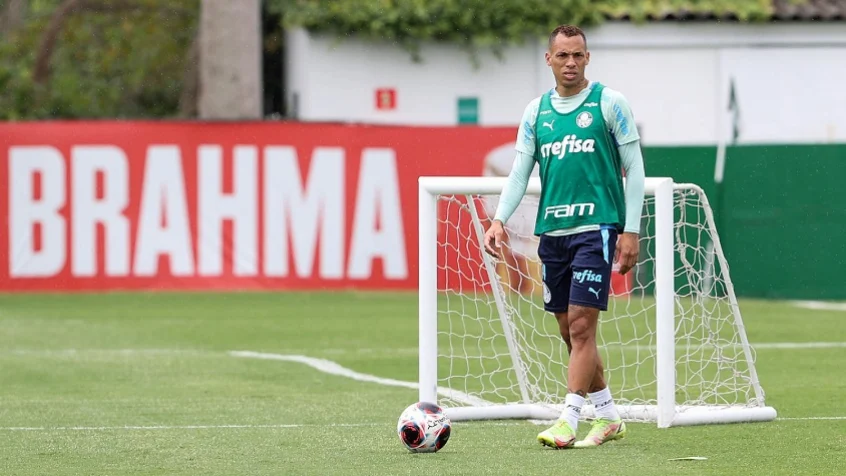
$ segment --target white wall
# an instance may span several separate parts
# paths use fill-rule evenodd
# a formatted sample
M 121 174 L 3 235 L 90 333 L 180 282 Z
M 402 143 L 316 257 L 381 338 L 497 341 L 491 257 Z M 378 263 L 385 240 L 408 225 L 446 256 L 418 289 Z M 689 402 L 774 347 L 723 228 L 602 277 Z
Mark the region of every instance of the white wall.
M 531 54 L 533 45 L 508 49 L 500 62 L 489 53 L 482 54 L 478 69 L 471 64 L 469 53 L 447 45 L 423 45 L 421 63 L 413 62 L 409 53 L 398 46 L 353 40 L 336 41 L 327 37 L 312 37 L 301 30 L 288 35 L 289 64 L 286 69 L 292 72 L 287 79 L 290 105 L 292 92 L 297 94 L 296 107 L 298 118 L 309 121 L 343 121 L 385 124 L 454 125 L 457 120 L 457 98 L 465 95 L 479 97 L 479 122 L 485 125 L 511 125 L 518 122 L 526 102 L 535 95 L 535 59 Z M 397 108 L 392 111 L 376 110 L 375 89 L 392 87 L 397 89 Z
M 646 144 L 713 144 L 728 137 L 732 125 L 728 107 L 729 77 L 734 79 L 739 101 L 742 143 L 815 142 L 846 142 L 846 23 L 817 24 L 743 25 L 729 24 L 653 24 L 642 27 L 624 23 L 606 25 L 586 32 L 592 57 L 587 76 L 619 90 L 628 97 Z M 412 125 L 456 125 L 458 96 L 478 96 L 480 103 L 480 125 L 517 126 L 526 103 L 554 85 L 552 76 L 544 61 L 545 41 L 541 40 L 509 48 L 502 62 L 488 53 L 480 55 L 481 66 L 474 69 L 467 52 L 453 46 L 426 44 L 422 47 L 423 63 L 414 63 L 407 52 L 394 45 L 309 35 L 301 30 L 289 33 L 287 80 L 290 102 L 296 94 L 298 118 L 307 121 L 333 121 Z M 395 87 L 398 95 L 396 111 L 378 111 L 375 106 L 375 89 L 382 87 Z
M 726 50 L 722 56 L 724 72 L 735 76 L 737 95 L 740 103 L 741 129 L 744 142 L 757 143 L 777 141 L 782 142 L 846 142 L 846 47 L 779 47 L 781 48 L 739 49 Z
M 716 50 L 704 48 L 680 49 L 647 49 L 637 52 L 603 47 L 592 48 L 588 77 L 620 91 L 628 98 L 645 143 L 677 144 L 692 143 L 704 144 L 713 142 L 717 132 L 717 113 L 715 109 L 718 94 L 716 68 L 718 57 Z

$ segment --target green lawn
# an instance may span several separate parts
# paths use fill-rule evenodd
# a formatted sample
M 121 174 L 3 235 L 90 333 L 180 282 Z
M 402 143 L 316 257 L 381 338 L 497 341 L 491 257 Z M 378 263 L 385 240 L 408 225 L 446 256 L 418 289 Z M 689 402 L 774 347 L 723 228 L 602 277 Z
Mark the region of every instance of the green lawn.
M 79 475 L 438 474 L 551 474 L 569 472 L 636 475 L 671 474 L 838 474 L 846 463 L 846 378 L 846 347 L 793 348 L 764 345 L 756 350 L 757 368 L 769 404 L 780 412 L 777 422 L 659 429 L 653 424 L 630 424 L 629 437 L 592 451 L 554 451 L 539 446 L 534 437 L 541 428 L 529 422 L 456 422 L 448 445 L 437 454 L 413 455 L 403 449 L 395 433 L 396 417 L 418 397 L 414 388 L 362 381 L 323 372 L 300 362 L 235 357 L 230 351 L 249 351 L 324 359 L 361 374 L 411 383 L 417 380 L 417 299 L 413 293 L 137 293 L 70 295 L 0 295 L 0 475 Z M 740 305 L 752 344 L 825 342 L 846 343 L 846 312 L 805 310 L 784 302 L 744 301 Z M 607 355 L 638 367 L 637 351 L 625 350 Z M 706 461 L 667 461 L 686 456 L 706 456 Z M 645 385 L 643 368 L 629 371 Z M 494 341 L 486 351 L 500 353 L 502 343 Z M 467 335 L 477 335 L 479 328 L 470 323 Z M 618 341 L 627 342 L 628 331 L 621 331 Z

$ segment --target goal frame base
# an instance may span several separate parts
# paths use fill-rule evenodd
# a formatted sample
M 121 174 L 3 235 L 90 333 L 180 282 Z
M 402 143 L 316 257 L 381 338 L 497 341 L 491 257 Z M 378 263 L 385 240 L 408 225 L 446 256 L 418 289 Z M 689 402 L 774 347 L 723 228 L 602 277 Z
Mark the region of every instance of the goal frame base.
M 677 406 L 668 422 L 658 426 L 662 428 L 714 424 L 762 422 L 775 420 L 777 416 L 776 409 L 769 407 L 712 406 Z M 453 421 L 497 420 L 518 419 L 525 420 L 554 421 L 560 416 L 563 406 L 532 404 L 504 404 L 479 407 L 444 407 L 445 414 Z M 617 410 L 625 421 L 656 422 L 659 414 L 657 405 L 618 405 Z M 587 405 L 582 408 L 582 418 L 591 419 L 595 416 L 593 405 Z

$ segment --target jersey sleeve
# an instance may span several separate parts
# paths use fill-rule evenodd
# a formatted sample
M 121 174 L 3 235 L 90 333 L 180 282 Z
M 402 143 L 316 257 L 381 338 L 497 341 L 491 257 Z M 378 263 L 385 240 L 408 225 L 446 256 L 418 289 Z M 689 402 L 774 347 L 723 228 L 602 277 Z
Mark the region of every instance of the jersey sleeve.
M 621 157 L 621 161 L 626 173 L 625 201 L 626 211 L 626 220 L 624 231 L 630 233 L 639 233 L 643 207 L 645 184 L 645 174 L 641 149 L 639 140 L 622 145 L 618 148 Z
M 505 185 L 501 193 L 500 200 L 496 210 L 494 219 L 500 221 L 505 224 L 518 207 L 526 191 L 530 177 L 533 171 L 535 164 L 534 157 L 522 152 L 518 151 L 511 170 Z
M 640 138 L 634 119 L 632 111 L 627 99 L 619 92 L 607 87 L 603 89 L 601 101 L 601 105 L 603 116 L 615 139 L 618 145 L 624 145 L 639 140 Z
M 529 103 L 525 109 L 519 125 L 516 144 L 515 148 L 518 152 L 526 154 L 533 157 L 535 152 L 535 136 L 536 132 L 534 129 L 539 108 L 540 98 L 536 98 Z

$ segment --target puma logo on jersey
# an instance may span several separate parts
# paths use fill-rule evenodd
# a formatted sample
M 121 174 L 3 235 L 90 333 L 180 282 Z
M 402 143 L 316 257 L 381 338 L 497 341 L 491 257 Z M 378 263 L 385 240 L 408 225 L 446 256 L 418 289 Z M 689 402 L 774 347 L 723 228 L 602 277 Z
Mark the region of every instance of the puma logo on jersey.
M 549 127 L 550 130 L 554 130 L 554 125 L 553 127 L 554 122 L 554 118 L 552 121 L 548 122 L 543 122 L 542 127 Z
M 597 102 L 589 102 L 584 104 L 584 107 L 595 107 L 599 105 Z
M 540 148 L 541 156 L 544 158 L 557 157 L 560 161 L 567 153 L 595 152 L 595 139 L 579 139 L 574 135 L 567 135 L 560 141 L 542 144 Z
M 596 297 L 597 301 L 599 298 L 599 290 L 595 290 L 593 287 L 589 287 L 588 290 L 589 292 L 593 293 Z

